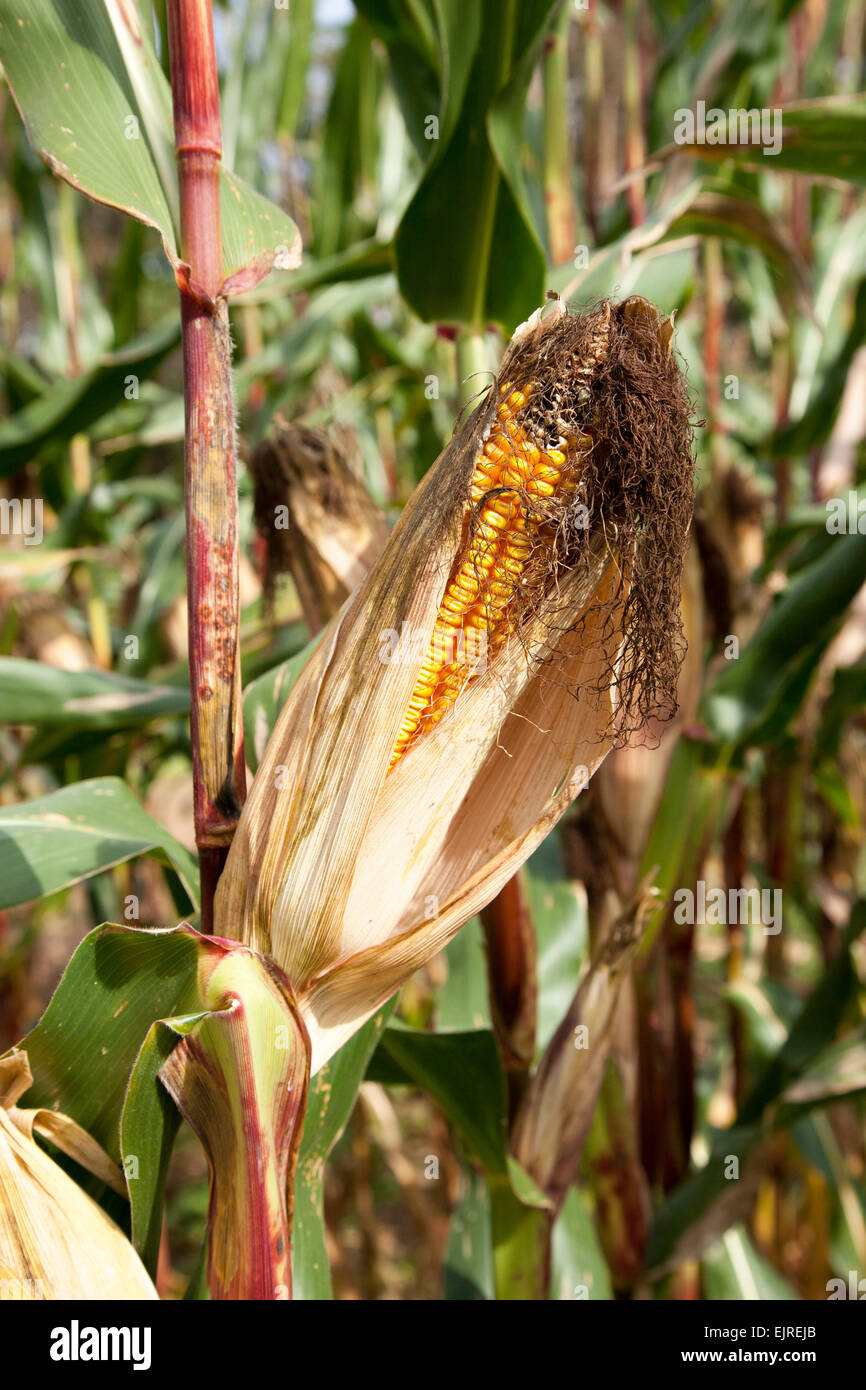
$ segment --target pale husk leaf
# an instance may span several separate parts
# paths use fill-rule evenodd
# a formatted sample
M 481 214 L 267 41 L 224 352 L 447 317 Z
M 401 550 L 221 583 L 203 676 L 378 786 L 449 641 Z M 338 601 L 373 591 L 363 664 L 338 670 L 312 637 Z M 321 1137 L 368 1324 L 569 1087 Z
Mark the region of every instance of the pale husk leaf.
M 103 1210 L 57 1165 L 15 1121 L 13 1109 L 0 1109 L 0 1297 L 26 1299 L 122 1300 L 157 1299 L 157 1293 L 131 1243 Z
M 238 828 L 216 898 L 216 933 L 240 939 L 275 958 L 297 988 L 341 955 L 343 919 L 351 881 L 423 655 L 411 660 L 406 650 L 414 634 L 431 632 L 465 522 L 460 474 L 471 475 L 474 453 L 464 446 L 493 407 L 492 401 L 466 422 L 414 493 L 378 563 L 328 628 L 291 693 L 276 724 Z M 383 632 L 402 634 L 395 658 L 383 663 Z M 443 473 L 452 483 L 443 488 Z
M 616 657 L 617 623 L 610 620 L 610 592 L 614 582 L 614 565 L 600 554 L 587 575 L 574 573 L 563 578 L 555 604 L 565 634 L 554 643 L 559 659 L 539 666 L 525 654 L 541 636 L 544 620 L 540 614 L 531 632 L 461 696 L 446 720 L 405 755 L 388 780 L 362 852 L 348 904 L 344 939 L 353 953 L 319 976 L 298 1000 L 311 1037 L 314 1072 L 409 975 L 446 945 L 468 918 L 486 905 L 532 852 L 580 792 L 613 744 L 611 684 L 603 679 Z M 569 631 L 590 603 L 595 610 L 574 634 Z M 599 636 L 602 624 L 607 634 L 607 649 Z M 434 899 L 439 911 L 430 915 L 429 900 Z
M 620 918 L 592 962 L 568 1012 L 550 1042 L 524 1096 L 512 1130 L 511 1147 L 517 1162 L 558 1205 L 574 1179 L 591 1124 L 610 1051 L 618 1002 L 645 923 L 651 899 L 642 889 L 627 912 Z M 578 1026 L 587 1030 L 585 1037 L 575 1037 Z

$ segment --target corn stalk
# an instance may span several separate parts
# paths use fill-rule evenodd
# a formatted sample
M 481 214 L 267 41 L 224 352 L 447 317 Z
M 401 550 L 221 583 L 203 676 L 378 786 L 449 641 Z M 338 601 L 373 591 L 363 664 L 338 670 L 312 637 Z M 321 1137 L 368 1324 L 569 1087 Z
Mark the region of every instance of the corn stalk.
M 219 176 L 221 156 L 220 110 L 210 0 L 169 0 L 167 9 L 176 152 L 180 193 L 181 253 L 186 268 L 177 275 L 181 301 L 185 407 L 185 481 L 191 718 L 195 832 L 201 875 L 201 919 L 203 931 L 211 930 L 213 896 L 245 795 L 238 631 L 238 534 L 234 412 L 231 382 L 231 352 L 226 301 L 221 293 L 222 277 Z

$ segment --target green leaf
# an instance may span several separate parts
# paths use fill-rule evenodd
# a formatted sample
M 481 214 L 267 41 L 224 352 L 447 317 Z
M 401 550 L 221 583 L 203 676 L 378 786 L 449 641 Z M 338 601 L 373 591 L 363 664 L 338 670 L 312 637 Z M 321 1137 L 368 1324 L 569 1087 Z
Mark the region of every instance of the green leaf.
M 356 243 L 344 250 L 327 257 L 316 257 L 305 255 L 303 265 L 292 273 L 291 292 L 312 290 L 345 282 L 375 278 L 380 285 L 384 283 L 381 278 L 383 274 L 391 270 L 392 256 L 390 245 L 373 236 Z M 286 286 L 278 280 L 269 280 L 237 298 L 239 304 L 278 302 L 285 299 Z
M 365 1075 L 370 1059 L 377 1047 L 386 1021 L 396 1004 L 396 997 L 350 1039 L 311 1080 L 305 1121 L 294 1185 L 294 1224 L 292 1262 L 294 1300 L 331 1300 L 332 1294 L 328 1254 L 325 1243 L 322 1186 L 323 1169 L 327 1158 L 343 1131 L 354 1107 L 358 1089 Z
M 866 708 L 866 664 L 860 664 L 835 670 L 830 694 L 823 707 L 818 735 L 816 752 L 821 759 L 834 760 L 838 754 L 844 729 L 847 721 Z
M 412 1082 L 426 1091 L 440 1106 L 465 1143 L 470 1157 L 481 1164 L 489 1175 L 500 1175 L 506 1180 L 508 1175 L 505 1123 L 505 1088 L 496 1040 L 491 1031 L 431 1034 L 400 1027 L 390 1027 L 384 1033 L 381 1046 Z
M 703 766 L 704 749 L 700 742 L 684 737 L 679 738 L 669 767 L 661 800 L 637 875 L 639 883 L 649 878 L 659 893 L 658 905 L 648 918 L 640 944 L 638 958 L 647 960 L 670 910 L 671 898 L 677 886 L 695 881 L 704 852 L 720 814 L 727 793 L 723 769 Z
M 159 1071 L 172 1052 L 180 1037 L 206 1016 L 205 1010 L 159 1020 L 150 1026 L 131 1072 L 121 1115 L 120 1144 L 131 1209 L 131 1239 L 149 1272 L 155 1277 L 158 1261 L 166 1178 L 174 1142 L 180 1123 L 178 1110 L 158 1077 Z
M 579 894 L 578 885 L 566 873 L 559 834 L 555 831 L 548 836 L 525 864 L 523 872 L 531 918 L 535 928 L 538 948 L 537 972 L 538 986 L 536 1053 L 538 1060 L 573 1001 L 586 960 L 587 944 L 587 927 L 585 901 Z
M 282 135 L 294 140 L 303 107 L 306 90 L 307 73 L 312 39 L 315 26 L 314 0 L 295 0 L 291 7 L 288 43 L 278 70 L 281 81 L 282 92 L 278 120 L 278 129 Z M 284 17 L 275 11 L 277 20 L 281 29 L 285 28 Z
M 185 687 L 161 686 L 103 671 L 68 671 L 33 660 L 5 657 L 0 659 L 0 707 L 4 721 L 14 724 L 61 728 L 65 731 L 88 729 L 114 729 L 132 727 L 158 717 L 185 713 L 189 708 L 189 690 Z
M 702 1261 L 703 1293 L 706 1300 L 742 1301 L 797 1300 L 798 1296 L 791 1286 L 764 1257 L 757 1252 L 744 1226 L 738 1226 L 727 1231 L 722 1239 L 706 1253 Z
M 223 293 L 234 294 L 253 287 L 273 268 L 288 271 L 300 263 L 301 253 L 300 235 L 294 223 L 279 207 L 227 169 L 221 168 L 220 208 L 222 251 Z
M 0 907 L 8 907 L 37 899 L 142 854 L 153 854 L 176 872 L 193 906 L 198 904 L 198 877 L 195 858 L 153 819 L 119 778 L 103 777 L 71 785 L 31 801 L 0 808 Z
M 86 1129 L 123 1166 L 130 1198 L 133 1243 L 152 1272 L 158 1256 L 165 1178 L 179 1117 L 164 1085 L 176 1092 L 191 1122 L 204 1126 L 221 1179 L 232 1191 L 239 1180 L 238 1206 L 243 1208 L 251 1188 L 235 1162 L 235 1155 L 257 1153 L 240 1139 L 252 1115 L 257 1119 L 249 1133 L 271 1136 L 268 1126 L 274 1121 L 281 1136 L 307 1060 L 305 1047 L 283 1046 L 278 1033 L 283 1025 L 298 1039 L 293 1005 L 284 980 L 269 963 L 247 948 L 214 941 L 184 924 L 167 932 L 106 925 L 89 934 L 76 950 L 41 1021 L 23 1042 L 35 1080 L 27 1093 L 27 1105 L 64 1111 Z M 214 1047 L 213 1076 L 225 1065 L 229 1078 L 200 1110 L 196 1102 L 195 1069 Z M 235 1137 L 224 1149 L 225 1132 L 207 1128 L 217 1099 L 231 1112 Z M 231 1084 L 236 1075 L 254 1079 L 260 1110 Z M 174 1054 L 178 1039 L 192 1037 L 194 1060 L 189 1071 Z M 279 1184 L 270 1168 L 269 1200 L 280 1205 Z M 230 1262 L 216 1273 L 229 1282 L 236 1276 Z M 275 1164 L 282 1150 L 278 1138 L 269 1151 Z
M 725 987 L 725 997 L 740 1014 L 745 1028 L 745 1035 L 751 1052 L 755 1053 L 755 1059 L 764 1062 L 779 1049 L 786 1035 L 785 1021 L 774 1006 L 776 1002 L 770 990 L 749 979 L 738 979 Z
M 425 133 L 425 121 L 439 103 L 439 139 L 448 141 L 454 133 L 465 97 L 473 53 L 480 40 L 482 4 L 474 0 L 460 8 L 447 0 L 422 0 L 408 5 L 402 0 L 357 0 L 356 7 L 387 49 L 392 76 L 409 135 L 422 157 L 431 156 L 430 142 Z
M 170 87 L 157 58 L 149 30 L 151 9 L 96 0 L 84 6 L 71 0 L 0 0 L 0 58 L 33 148 L 55 173 L 95 200 L 118 208 L 160 232 L 168 259 L 177 267 L 179 259 L 179 208 Z M 278 208 L 230 172 L 222 168 L 221 205 L 224 277 L 240 277 L 247 289 L 276 263 L 288 269 L 299 259 L 299 237 L 294 223 Z
M 654 162 L 685 153 L 709 160 L 734 160 L 743 165 L 759 168 L 763 172 L 783 170 L 850 181 L 862 187 L 866 185 L 866 99 L 859 95 L 823 97 L 781 107 L 781 139 L 779 149 L 765 154 L 758 144 L 738 143 L 737 131 L 731 130 L 732 142 L 726 144 L 729 124 L 726 111 L 719 124 L 720 140 L 715 144 L 697 143 L 693 140 L 667 146 L 652 157 Z
M 116 1161 L 120 1161 L 120 1123 L 128 1081 L 151 1026 L 159 1019 L 201 1008 L 197 984 L 202 938 L 184 925 L 166 932 L 109 925 L 96 928 L 79 944 L 41 1020 L 24 1041 L 35 1082 L 27 1093 L 27 1104 L 64 1111 L 86 1129 Z M 143 1156 L 151 1150 L 132 1146 L 126 1151 Z
M 557 1301 L 588 1300 L 610 1300 L 613 1296 L 610 1274 L 602 1253 L 592 1218 L 576 1188 L 570 1188 L 553 1229 L 552 1246 L 552 1264 L 550 1298 Z
M 780 1126 L 793 1123 L 802 1109 L 809 1110 L 816 1106 L 861 1094 L 866 1088 L 866 1023 L 825 1049 L 806 1067 L 783 1093 L 776 1121 Z
M 470 1165 L 464 1164 L 462 1168 L 463 1191 L 452 1216 L 444 1259 L 444 1296 L 447 1301 L 465 1301 L 494 1300 L 495 1292 L 492 1250 L 491 1206 L 490 1189 L 483 1175 Z
M 804 698 L 819 658 L 845 610 L 866 580 L 866 536 L 855 533 L 830 538 L 821 558 L 791 580 L 737 660 L 732 661 L 712 685 L 704 700 L 703 715 L 716 737 L 727 742 L 762 741 L 778 732 L 779 719 L 785 726 Z
M 440 0 L 435 5 L 437 64 L 440 80 L 439 139 L 430 142 L 431 154 L 421 182 L 402 219 L 395 241 L 398 275 L 402 294 L 422 319 L 466 324 L 479 331 L 493 321 L 509 332 L 539 304 L 544 294 L 545 256 L 531 217 L 520 164 L 527 89 L 544 37 L 558 6 L 554 0 Z
M 436 990 L 436 1026 L 439 1031 L 451 1030 L 464 1031 L 489 1028 L 491 1023 L 483 928 L 479 919 L 475 917 L 467 922 L 445 948 L 444 957 L 447 969 L 447 979 Z
M 782 425 L 757 446 L 761 452 L 772 458 L 784 458 L 790 455 L 805 455 L 825 443 L 835 420 L 842 400 L 852 360 L 866 337 L 866 281 L 861 281 L 857 289 L 851 323 L 839 351 L 824 370 L 820 387 L 799 417 Z
M 313 200 L 314 244 L 318 255 L 329 259 L 374 231 L 368 191 L 376 182 L 376 150 L 378 138 L 378 110 L 382 69 L 371 50 L 369 30 L 361 20 L 356 20 L 349 28 L 338 58 L 316 169 L 315 195 Z
M 619 298 L 638 293 L 652 298 L 668 311 L 679 304 L 679 293 L 674 303 L 657 294 L 651 296 L 649 280 L 654 274 L 653 267 L 658 259 L 678 261 L 675 278 L 683 291 L 691 272 L 693 253 L 687 251 L 685 263 L 681 252 L 659 244 L 669 235 L 678 218 L 686 214 L 698 196 L 702 185 L 700 180 L 694 178 L 675 197 L 667 198 L 661 206 L 652 210 L 642 224 L 596 250 L 585 267 L 578 269 L 568 264 L 552 269 L 547 278 L 549 286 L 568 299 L 575 298 L 584 303 L 590 303 L 598 298 L 614 295 Z
M 394 1071 L 372 1069 L 370 1074 L 391 1084 L 408 1083 L 422 1087 L 441 1108 L 461 1138 L 469 1157 L 483 1167 L 490 1193 L 490 1223 L 495 1292 L 497 1300 L 520 1300 L 543 1297 L 546 1285 L 551 1221 L 548 1200 L 507 1151 L 505 1082 L 496 1041 L 491 1030 L 434 1034 L 393 1026 L 385 1030 L 380 1047 Z
M 828 760 L 815 765 L 813 769 L 813 779 L 816 790 L 842 826 L 856 828 L 858 821 L 857 808 L 843 772 L 836 763 Z
M 803 311 L 811 314 L 811 287 L 803 256 L 796 244 L 779 223 L 756 201 L 715 191 L 700 192 L 687 210 L 672 223 L 666 235 L 671 239 L 687 236 L 716 237 L 756 247 L 773 264 L 781 270 L 787 280 L 797 291 Z
M 545 1296 L 549 1255 L 551 1220 L 549 1212 L 535 1204 L 529 1205 L 522 1200 L 510 1178 L 488 1173 L 491 1197 L 491 1221 L 496 1298 L 501 1301 L 517 1301 L 538 1300 Z
M 0 422 L 0 474 L 12 473 L 33 459 L 46 444 L 67 439 L 88 429 L 108 411 L 124 399 L 124 391 L 131 375 L 142 381 L 148 378 L 180 340 L 180 324 L 174 320 L 137 337 L 118 350 L 106 355 L 94 366 L 77 376 L 52 382 L 42 393 L 10 417 Z
M 726 1171 L 725 1155 L 737 1155 L 741 1170 L 758 1144 L 770 1133 L 773 1125 L 780 1125 L 803 1115 L 803 1108 L 795 1107 L 773 1114 L 770 1108 L 832 1042 L 858 983 L 850 948 L 866 928 L 866 902 L 857 903 L 838 952 L 802 1007 L 785 1041 L 766 1065 L 763 1072 L 741 1106 L 735 1125 L 719 1135 L 708 1162 L 679 1186 L 656 1212 L 647 1255 L 647 1267 L 652 1270 L 670 1260 L 682 1238 L 699 1222 L 706 1222 L 712 1206 L 724 1209 L 724 1194 L 732 1190 Z
M 252 770 L 256 770 L 263 756 L 268 740 L 283 706 L 294 684 L 319 641 L 318 635 L 297 653 L 251 682 L 243 692 L 243 716 L 246 759 Z
M 174 161 L 170 91 L 155 54 L 149 33 L 132 34 L 129 25 L 141 23 L 141 13 L 133 6 L 115 7 L 98 0 L 83 6 L 67 0 L 0 0 L 0 57 L 33 148 L 58 175 L 94 199 L 119 208 L 161 232 L 170 258 L 177 258 L 178 193 Z

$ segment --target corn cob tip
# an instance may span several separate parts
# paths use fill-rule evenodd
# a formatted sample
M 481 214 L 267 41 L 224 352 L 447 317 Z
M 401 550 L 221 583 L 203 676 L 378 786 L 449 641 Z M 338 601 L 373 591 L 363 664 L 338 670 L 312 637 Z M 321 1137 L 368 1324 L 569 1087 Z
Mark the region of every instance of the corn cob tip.
M 623 736 L 651 718 L 672 715 L 682 646 L 678 615 L 680 571 L 693 503 L 693 460 L 691 407 L 672 348 L 673 316 L 663 321 L 653 304 L 635 295 L 617 306 L 606 300 L 584 314 L 571 314 L 560 300 L 535 313 L 516 330 L 473 437 L 473 454 L 464 506 L 464 542 L 449 575 L 429 643 L 390 760 L 391 769 L 416 740 L 441 721 L 467 684 L 481 675 L 524 618 L 549 596 L 559 568 L 585 560 L 591 538 L 600 533 L 616 547 L 629 591 L 625 616 L 624 650 L 617 679 L 619 690 L 618 728 Z

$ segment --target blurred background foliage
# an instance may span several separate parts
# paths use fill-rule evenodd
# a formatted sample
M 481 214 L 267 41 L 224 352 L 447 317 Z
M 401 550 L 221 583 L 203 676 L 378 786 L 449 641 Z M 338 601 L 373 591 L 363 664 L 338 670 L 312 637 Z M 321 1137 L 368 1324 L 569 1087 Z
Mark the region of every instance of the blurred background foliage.
M 406 1299 L 518 1297 L 825 1298 L 830 1278 L 866 1277 L 866 958 L 858 900 L 866 895 L 866 496 L 863 492 L 866 415 L 865 0 L 586 0 L 293 0 L 286 6 L 248 2 L 214 5 L 226 165 L 288 212 L 303 233 L 304 263 L 231 302 L 241 453 L 242 641 L 250 767 L 328 604 L 307 583 L 327 521 L 298 506 L 305 471 L 278 479 L 270 444 L 288 424 L 325 434 L 342 476 L 391 523 L 515 329 L 553 289 L 575 304 L 640 292 L 677 317 L 677 342 L 699 415 L 700 492 L 683 592 L 689 647 L 676 720 L 637 748 L 617 751 L 504 896 L 405 988 L 385 1032 L 364 1030 L 316 1081 L 302 1155 L 295 1261 L 299 1297 Z M 59 183 L 32 152 L 7 85 L 0 86 L 0 488 L 5 499 L 44 499 L 44 541 L 5 536 L 0 566 L 0 1045 L 8 1046 L 36 1023 L 75 944 L 103 920 L 165 926 L 195 914 L 183 547 L 182 398 L 176 286 L 157 233 Z M 590 1078 L 573 1048 L 576 1134 L 563 1136 L 555 1198 L 542 1160 L 515 1168 L 510 1118 L 611 930 L 641 919 L 635 957 L 608 982 L 602 1073 Z M 167 1297 L 194 1290 L 207 1195 L 204 1158 L 182 1127 L 172 1162 L 158 1280 Z M 718 108 L 785 108 L 783 150 L 674 145 L 677 111 L 701 99 Z M 714 888 L 782 890 L 784 926 L 676 922 L 673 893 L 701 881 Z M 254 526 L 255 479 L 285 487 L 294 522 L 282 560 Z M 156 51 L 167 68 L 164 5 L 152 6 Z M 827 528 L 831 500 L 842 499 L 847 528 Z

